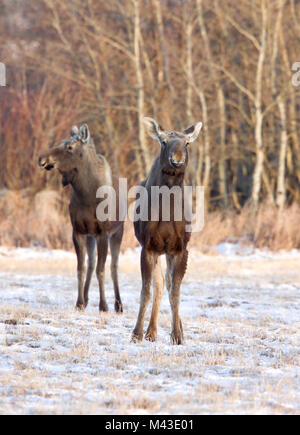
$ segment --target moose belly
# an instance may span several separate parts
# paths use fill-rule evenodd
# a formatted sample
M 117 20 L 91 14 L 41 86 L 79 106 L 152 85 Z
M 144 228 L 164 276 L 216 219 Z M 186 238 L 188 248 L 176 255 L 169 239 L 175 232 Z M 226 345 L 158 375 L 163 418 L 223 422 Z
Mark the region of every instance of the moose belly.
M 81 234 L 86 234 L 97 236 L 97 235 L 110 234 L 114 233 L 119 226 L 120 226 L 120 222 L 110 222 L 108 221 L 104 222 L 100 222 L 97 217 L 91 214 L 85 212 L 85 210 L 81 210 L 71 216 L 72 223 L 75 231 Z
M 75 231 L 81 234 L 85 234 L 96 235 L 101 233 L 101 231 L 99 227 L 99 225 L 96 219 L 77 219 L 74 223 L 74 227 Z

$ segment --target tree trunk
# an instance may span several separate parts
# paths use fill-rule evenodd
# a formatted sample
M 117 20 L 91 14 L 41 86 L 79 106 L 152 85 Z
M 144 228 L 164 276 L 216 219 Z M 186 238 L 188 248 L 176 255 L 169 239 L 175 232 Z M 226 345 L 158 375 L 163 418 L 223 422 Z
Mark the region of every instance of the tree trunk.
M 255 130 L 256 152 L 256 161 L 253 178 L 252 198 L 251 198 L 254 211 L 257 211 L 261 186 L 263 169 L 264 157 L 263 134 L 263 123 L 262 100 L 262 90 L 263 68 L 266 53 L 267 35 L 267 8 L 265 0 L 262 0 L 262 27 L 261 40 L 258 63 L 257 67 L 256 80 L 255 107 Z
M 185 28 L 186 50 L 186 62 L 187 74 L 189 78 L 187 85 L 186 98 L 186 113 L 187 119 L 191 122 L 193 116 L 192 113 L 192 98 L 193 92 L 192 85 L 191 81 L 193 80 L 193 74 L 192 51 L 192 24 L 190 14 L 188 10 L 188 6 L 185 2 L 184 5 Z
M 287 136 L 286 109 L 285 104 L 282 97 L 281 99 L 280 97 L 279 106 L 281 121 L 281 139 L 279 161 L 278 173 L 277 186 L 277 191 L 276 204 L 281 211 L 285 205 L 286 199 L 285 176 L 286 159 L 287 149 L 287 142 L 288 144 Z
M 211 164 L 210 155 L 210 139 L 208 123 L 208 113 L 207 104 L 206 100 L 205 95 L 202 91 L 199 95 L 202 108 L 203 123 L 204 141 L 204 158 L 205 166 L 203 180 L 203 185 L 206 193 L 205 196 L 207 199 L 209 195 L 210 177 Z
M 140 52 L 140 4 L 139 0 L 133 0 L 134 8 L 134 45 L 135 67 L 136 76 L 137 92 L 138 123 L 138 134 L 139 148 L 137 154 L 138 169 L 140 178 L 144 178 L 150 169 L 149 159 L 149 155 L 146 142 L 144 125 L 143 121 L 144 117 L 144 85 L 142 69 L 141 65 Z
M 227 210 L 228 206 L 228 194 L 227 190 L 226 167 L 226 159 L 225 155 L 226 145 L 226 113 L 225 100 L 223 90 L 220 86 L 218 89 L 218 100 L 220 115 L 220 153 L 221 155 L 218 163 L 219 175 L 219 186 L 220 194 L 222 198 L 224 209 Z
M 222 199 L 225 210 L 227 209 L 228 205 L 228 196 L 227 187 L 226 172 L 225 155 L 226 133 L 226 119 L 225 102 L 223 90 L 214 65 L 212 57 L 211 50 L 207 33 L 204 21 L 203 12 L 203 0 L 197 0 L 198 18 L 200 28 L 201 36 L 203 40 L 205 52 L 207 59 L 211 75 L 216 87 L 218 101 L 220 113 L 220 138 L 221 156 L 220 160 L 218 164 L 219 172 L 219 185 L 220 195 Z
M 161 8 L 161 2 L 158 0 L 152 0 L 155 9 L 157 25 L 159 41 L 161 55 L 162 57 L 162 70 L 158 76 L 160 82 L 164 82 L 168 89 L 170 90 L 174 99 L 174 90 L 171 81 L 170 77 L 169 64 L 169 58 L 167 49 L 165 44 L 163 20 Z

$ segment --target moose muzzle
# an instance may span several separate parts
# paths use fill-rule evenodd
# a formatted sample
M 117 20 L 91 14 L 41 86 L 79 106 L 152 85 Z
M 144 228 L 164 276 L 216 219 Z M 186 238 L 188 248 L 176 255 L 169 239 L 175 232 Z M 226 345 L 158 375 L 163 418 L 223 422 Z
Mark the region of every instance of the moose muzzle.
M 39 159 L 38 164 L 40 168 L 44 169 L 49 171 L 55 167 L 55 162 L 50 161 L 49 157 L 42 157 L 42 155 Z
M 172 167 L 176 169 L 182 168 L 185 164 L 185 157 L 183 153 L 175 153 L 170 156 L 169 161 Z

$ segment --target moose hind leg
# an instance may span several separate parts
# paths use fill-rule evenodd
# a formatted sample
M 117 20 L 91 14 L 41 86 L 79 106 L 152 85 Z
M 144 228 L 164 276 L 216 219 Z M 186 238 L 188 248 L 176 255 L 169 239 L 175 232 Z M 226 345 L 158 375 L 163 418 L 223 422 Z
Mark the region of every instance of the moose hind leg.
M 132 342 L 142 341 L 143 337 L 143 333 L 144 317 L 149 303 L 151 298 L 151 284 L 154 267 L 155 267 L 156 259 L 154 254 L 147 251 L 143 248 L 141 255 L 141 265 L 142 283 L 142 287 L 139 312 L 136 325 L 133 332 L 132 337 Z
M 87 248 L 88 258 L 88 264 L 86 278 L 84 286 L 84 300 L 85 308 L 88 304 L 88 296 L 90 284 L 93 273 L 95 269 L 96 259 L 96 239 L 92 236 L 87 236 L 86 244 Z
M 103 236 L 105 237 L 98 237 L 97 240 L 97 248 L 98 260 L 96 270 L 97 277 L 99 285 L 99 292 L 100 296 L 99 311 L 104 311 L 104 312 L 108 311 L 108 306 L 106 302 L 104 287 L 105 269 L 105 265 L 107 256 L 108 248 L 108 241 L 107 237 Z
M 164 284 L 164 279 L 162 271 L 161 266 L 160 258 L 158 258 L 154 269 L 153 280 L 153 303 L 151 317 L 148 329 L 145 336 L 146 340 L 153 342 L 156 341 L 157 335 L 157 324 L 160 305 L 163 292 Z
M 167 266 L 165 276 L 166 286 L 169 293 L 171 291 L 172 279 L 172 258 L 168 255 L 166 255 L 166 262 Z
M 118 265 L 120 250 L 123 234 L 123 225 L 110 239 L 111 261 L 111 276 L 113 281 L 115 297 L 115 310 L 118 314 L 123 312 L 123 307 L 120 295 L 118 277 Z
M 81 310 L 85 310 L 84 289 L 85 268 L 86 246 L 86 236 L 78 234 L 74 230 L 73 235 L 73 241 L 77 257 L 77 265 L 78 287 L 78 296 L 76 304 L 76 309 Z

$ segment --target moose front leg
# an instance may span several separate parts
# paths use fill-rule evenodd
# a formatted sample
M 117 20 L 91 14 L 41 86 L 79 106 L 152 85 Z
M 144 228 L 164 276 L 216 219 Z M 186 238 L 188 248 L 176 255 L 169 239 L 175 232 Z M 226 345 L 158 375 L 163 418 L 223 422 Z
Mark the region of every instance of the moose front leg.
M 173 344 L 179 345 L 183 343 L 183 332 L 182 323 L 179 315 L 180 297 L 180 291 L 181 283 L 186 271 L 188 255 L 187 250 L 175 256 L 168 258 L 168 264 L 171 268 L 171 287 L 169 291 L 169 297 L 172 313 L 172 325 L 171 340 Z
M 86 243 L 87 250 L 88 256 L 88 265 L 85 283 L 84 286 L 84 299 L 85 307 L 87 307 L 88 303 L 88 297 L 90 284 L 94 270 L 95 270 L 96 256 L 96 249 L 95 251 L 96 244 L 96 240 L 95 238 L 91 236 L 87 236 Z
M 76 309 L 82 311 L 85 309 L 84 286 L 84 281 L 86 270 L 85 264 L 86 250 L 86 236 L 79 234 L 74 231 L 73 234 L 73 241 L 77 257 L 77 264 L 78 286 L 78 296 L 76 305 Z
M 156 341 L 157 335 L 157 325 L 159 310 L 163 292 L 164 284 L 164 278 L 162 272 L 160 258 L 158 258 L 154 269 L 153 276 L 153 303 L 151 316 L 149 325 L 145 336 L 146 340 L 153 342 Z
M 132 342 L 142 341 L 143 337 L 143 329 L 145 313 L 151 298 L 151 285 L 153 272 L 156 262 L 157 257 L 154 253 L 150 252 L 143 248 L 141 255 L 141 263 L 142 285 L 142 290 L 141 294 L 140 307 L 137 322 L 135 328 L 132 335 Z

